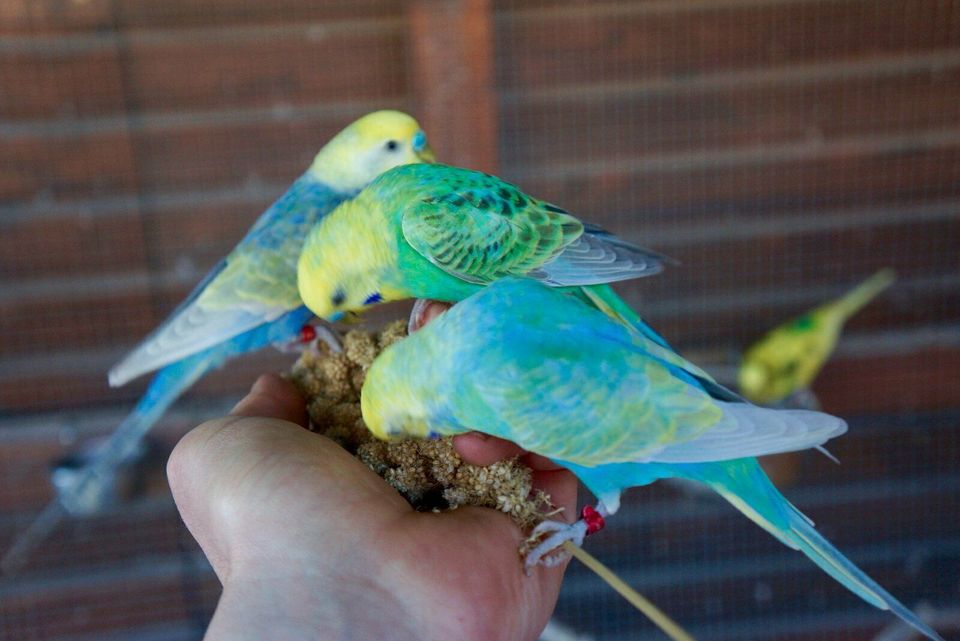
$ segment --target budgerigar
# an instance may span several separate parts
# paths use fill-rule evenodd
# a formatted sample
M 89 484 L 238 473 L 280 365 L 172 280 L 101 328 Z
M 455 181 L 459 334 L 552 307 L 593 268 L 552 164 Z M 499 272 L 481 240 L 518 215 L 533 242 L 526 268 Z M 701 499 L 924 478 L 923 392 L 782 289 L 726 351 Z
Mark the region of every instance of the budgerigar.
M 813 381 L 835 348 L 843 326 L 849 318 L 895 281 L 894 270 L 883 269 L 840 298 L 822 305 L 772 330 L 745 352 L 738 376 L 739 391 L 746 398 L 756 403 L 771 405 L 779 403 L 807 389 Z
M 410 298 L 458 301 L 504 276 L 528 276 L 553 286 L 568 286 L 610 315 L 640 330 L 653 340 L 667 346 L 605 283 L 647 276 L 661 271 L 664 257 L 619 238 L 598 227 L 583 223 L 559 207 L 524 194 L 520 189 L 493 176 L 471 170 L 440 165 L 408 165 L 384 173 L 351 201 L 342 205 L 310 232 L 299 262 L 298 281 L 303 301 L 317 316 L 329 319 L 382 302 Z
M 843 420 L 817 411 L 767 409 L 734 399 L 695 366 L 575 298 L 528 279 L 506 279 L 461 302 L 416 333 L 385 350 L 371 366 L 361 393 L 363 420 L 376 437 L 433 437 L 477 430 L 512 441 L 571 470 L 601 500 L 596 510 L 571 526 L 549 520 L 536 530 L 548 537 L 527 556 L 528 568 L 540 561 L 557 561 L 551 550 L 567 539 L 579 544 L 597 518 L 617 512 L 622 490 L 670 477 L 702 481 L 783 543 L 800 551 L 851 591 L 878 608 L 888 609 L 934 640 L 939 636 L 817 533 L 812 523 L 778 492 L 753 457 L 817 446 L 846 430 Z
M 170 317 L 109 372 L 109 381 L 114 387 L 153 370 L 160 369 L 137 405 L 105 443 L 94 453 L 89 464 L 62 480 L 58 487 L 63 506 L 75 513 L 93 512 L 104 500 L 100 493 L 108 489 L 110 476 L 119 463 L 134 456 L 144 435 L 180 395 L 205 373 L 236 356 L 268 346 L 293 343 L 312 315 L 299 298 L 296 282 L 297 261 L 308 231 L 344 201 L 349 200 L 381 173 L 396 166 L 435 160 L 420 125 L 409 115 L 395 111 L 379 111 L 364 116 L 343 129 L 321 149 L 306 172 L 262 214 L 239 244 L 207 275 Z M 53 506 L 45 514 L 55 513 Z

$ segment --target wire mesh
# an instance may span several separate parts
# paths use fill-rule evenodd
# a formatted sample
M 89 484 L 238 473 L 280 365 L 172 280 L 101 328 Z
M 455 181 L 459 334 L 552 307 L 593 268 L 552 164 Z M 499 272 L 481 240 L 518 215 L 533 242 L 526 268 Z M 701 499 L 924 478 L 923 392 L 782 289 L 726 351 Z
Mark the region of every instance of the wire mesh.
M 811 452 L 785 459 L 776 468 L 785 493 L 849 556 L 908 604 L 948 608 L 960 595 L 960 252 L 960 6 L 950 0 L 658 0 L 581 3 L 570 0 L 497 0 L 490 4 L 498 157 L 500 174 L 532 193 L 681 261 L 662 275 L 618 287 L 632 304 L 690 358 L 728 380 L 742 349 L 768 329 L 889 265 L 899 272 L 897 285 L 852 320 L 835 356 L 814 386 L 825 410 L 848 417 L 852 430 L 832 447 L 840 467 Z M 49 463 L 111 430 L 143 388 L 142 382 L 111 391 L 103 375 L 111 364 L 164 317 L 337 129 L 360 114 L 380 107 L 415 111 L 426 99 L 415 90 L 408 4 L 391 0 L 318 3 L 290 0 L 17 2 L 0 2 L 0 548 L 50 499 Z M 158 428 L 153 473 L 139 479 L 140 497 L 103 515 L 66 523 L 37 551 L 20 577 L 0 583 L 0 637 L 7 639 L 199 639 L 217 598 L 217 582 L 177 518 L 158 471 L 165 453 L 185 429 L 220 412 L 261 371 L 286 367 L 288 357 L 257 355 L 202 381 Z M 587 546 L 701 639 L 870 639 L 893 618 L 866 605 L 720 501 L 689 486 L 662 484 L 631 492 L 621 513 Z M 581 568 L 572 566 L 557 609 L 557 619 L 595 640 L 657 638 L 657 632 Z

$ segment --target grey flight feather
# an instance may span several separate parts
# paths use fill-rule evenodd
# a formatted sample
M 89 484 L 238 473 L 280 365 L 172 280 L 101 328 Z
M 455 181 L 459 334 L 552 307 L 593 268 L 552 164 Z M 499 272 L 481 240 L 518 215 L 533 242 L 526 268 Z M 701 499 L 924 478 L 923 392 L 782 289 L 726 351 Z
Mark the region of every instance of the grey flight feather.
M 613 282 L 649 276 L 661 272 L 665 262 L 673 262 L 664 256 L 618 237 L 594 225 L 585 224 L 583 234 L 570 244 L 551 261 L 530 272 L 529 276 L 555 286 L 580 286 Z

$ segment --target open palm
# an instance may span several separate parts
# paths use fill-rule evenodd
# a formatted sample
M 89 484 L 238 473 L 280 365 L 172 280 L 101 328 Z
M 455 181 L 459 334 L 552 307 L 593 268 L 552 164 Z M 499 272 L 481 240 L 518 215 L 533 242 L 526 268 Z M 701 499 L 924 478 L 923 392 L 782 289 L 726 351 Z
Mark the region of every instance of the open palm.
M 415 512 L 395 490 L 331 440 L 305 430 L 304 404 L 292 385 L 277 376 L 263 376 L 230 416 L 205 423 L 183 438 L 170 458 L 168 473 L 178 508 L 223 583 L 223 593 L 206 639 L 434 639 L 521 640 L 538 638 L 555 605 L 564 568 L 538 568 L 530 578 L 524 574 L 517 550 L 523 535 L 507 516 L 491 509 L 467 507 L 439 514 Z M 575 514 L 576 482 L 571 475 L 537 456 L 526 456 L 535 471 L 535 485 L 547 491 L 569 516 Z M 456 447 L 468 461 L 484 465 L 520 451 L 504 441 L 469 435 L 460 437 Z

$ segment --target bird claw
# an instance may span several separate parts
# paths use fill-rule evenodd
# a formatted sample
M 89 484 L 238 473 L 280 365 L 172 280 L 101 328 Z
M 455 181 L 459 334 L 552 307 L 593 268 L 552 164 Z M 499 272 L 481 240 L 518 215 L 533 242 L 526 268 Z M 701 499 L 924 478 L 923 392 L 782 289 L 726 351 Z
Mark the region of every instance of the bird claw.
M 538 564 L 547 567 L 553 567 L 565 561 L 570 555 L 567 551 L 558 548 L 568 541 L 580 547 L 589 529 L 585 520 L 581 519 L 572 524 L 563 523 L 558 521 L 545 521 L 536 526 L 527 541 L 534 541 L 546 535 L 546 537 L 526 553 L 524 563 L 525 571 L 529 575 Z

